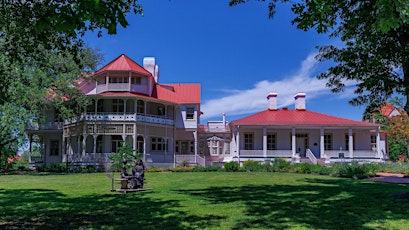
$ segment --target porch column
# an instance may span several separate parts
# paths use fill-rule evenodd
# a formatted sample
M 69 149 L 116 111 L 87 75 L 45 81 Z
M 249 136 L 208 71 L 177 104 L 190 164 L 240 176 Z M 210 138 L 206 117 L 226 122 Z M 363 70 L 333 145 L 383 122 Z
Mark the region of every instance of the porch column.
M 263 129 L 263 156 L 266 160 L 267 156 L 267 130 L 265 126 Z
M 32 162 L 31 158 L 32 154 L 32 134 L 30 134 L 29 137 L 29 157 L 28 162 L 31 163 Z
M 320 131 L 320 157 L 323 158 L 325 157 L 325 149 L 324 134 L 324 128 L 321 128 Z
M 126 110 L 127 108 L 126 107 L 127 99 L 123 99 L 124 103 L 124 114 L 126 114 Z M 125 117 L 124 118 L 125 120 Z
M 296 155 L 296 141 L 295 128 L 292 128 L 292 157 L 294 158 Z
M 237 126 L 237 131 L 236 140 L 237 144 L 236 142 L 237 145 L 236 148 L 238 160 L 239 166 L 240 164 L 240 137 L 239 126 Z
M 353 141 L 353 134 L 352 129 L 351 127 L 348 131 L 349 139 L 349 154 L 350 158 L 353 158 L 353 148 L 354 150 Z
M 80 150 L 81 146 L 80 136 L 77 136 L 77 154 L 80 154 L 82 152 L 80 151 L 81 149 Z
M 377 156 L 375 157 L 379 157 L 381 160 L 383 156 L 381 155 L 380 144 L 380 127 L 378 127 L 376 131 L 376 144 Z
M 195 159 L 195 163 L 197 163 L 197 142 L 198 144 L 197 137 L 197 131 L 193 131 L 194 139 L 194 149 Z
M 132 76 L 132 72 L 129 72 L 128 75 L 128 83 L 129 91 L 131 91 L 131 84 Z
M 82 155 L 85 156 L 86 148 L 86 143 L 87 135 L 85 135 L 87 134 L 83 135 L 82 146 Z
M 96 154 L 96 148 L 97 142 L 96 144 L 98 136 L 99 135 L 93 135 L 93 153 Z
M 95 103 L 94 107 L 95 111 L 94 112 L 96 116 L 98 112 L 98 103 L 99 99 L 95 99 Z

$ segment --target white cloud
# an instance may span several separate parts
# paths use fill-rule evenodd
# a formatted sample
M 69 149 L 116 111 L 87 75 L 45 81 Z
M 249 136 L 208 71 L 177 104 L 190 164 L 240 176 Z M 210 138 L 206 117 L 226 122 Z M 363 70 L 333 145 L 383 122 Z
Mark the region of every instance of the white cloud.
M 287 107 L 294 104 L 294 95 L 299 92 L 305 92 L 307 95 L 307 100 L 327 94 L 331 94 L 330 89 L 325 86 L 326 81 L 316 79 L 313 71 L 317 68 L 319 63 L 314 58 L 317 53 L 311 53 L 301 64 L 299 69 L 294 74 L 287 76 L 281 80 L 275 81 L 264 80 L 255 83 L 253 87 L 245 90 L 229 89 L 229 95 L 219 98 L 213 99 L 206 101 L 202 104 L 201 109 L 204 113 L 202 119 L 206 120 L 220 116 L 224 112 L 229 116 L 233 116 L 252 113 L 261 111 L 267 109 L 267 101 L 266 97 L 269 92 L 276 92 L 278 95 L 277 99 L 278 107 Z M 348 95 L 342 94 L 343 98 Z

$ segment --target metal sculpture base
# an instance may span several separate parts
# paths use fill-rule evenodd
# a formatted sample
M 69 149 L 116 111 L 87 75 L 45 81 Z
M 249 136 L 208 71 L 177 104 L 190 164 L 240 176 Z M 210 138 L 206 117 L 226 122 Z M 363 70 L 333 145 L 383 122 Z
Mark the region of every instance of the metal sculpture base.
M 135 189 L 129 188 L 125 189 L 119 188 L 121 189 L 115 189 L 110 191 L 113 192 L 126 193 L 130 193 L 143 191 L 152 190 L 152 188 L 141 188 Z

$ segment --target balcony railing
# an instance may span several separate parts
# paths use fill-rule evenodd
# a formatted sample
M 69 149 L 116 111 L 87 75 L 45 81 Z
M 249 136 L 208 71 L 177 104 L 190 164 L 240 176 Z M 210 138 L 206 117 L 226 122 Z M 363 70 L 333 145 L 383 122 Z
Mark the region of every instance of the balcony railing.
M 63 122 L 45 122 L 47 123 L 38 124 L 40 123 L 35 123 L 27 124 L 26 126 L 26 130 L 38 131 L 39 130 L 58 130 L 62 129 L 63 125 Z
M 64 124 L 71 124 L 82 121 L 134 121 L 152 123 L 157 124 L 170 125 L 174 125 L 174 121 L 173 119 L 169 119 L 163 116 L 155 115 L 147 115 L 136 113 L 86 113 L 88 114 L 83 114 L 79 116 L 68 119 L 64 121 Z

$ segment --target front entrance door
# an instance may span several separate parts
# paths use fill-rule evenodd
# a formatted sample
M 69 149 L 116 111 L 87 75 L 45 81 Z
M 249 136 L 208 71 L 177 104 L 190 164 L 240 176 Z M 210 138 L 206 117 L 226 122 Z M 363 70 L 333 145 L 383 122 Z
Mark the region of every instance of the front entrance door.
M 306 157 L 306 150 L 308 147 L 308 134 L 296 134 L 296 151 L 299 155 L 300 153 L 300 157 Z

